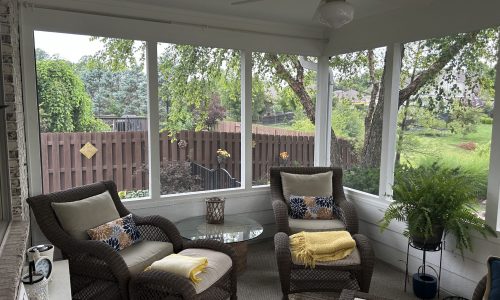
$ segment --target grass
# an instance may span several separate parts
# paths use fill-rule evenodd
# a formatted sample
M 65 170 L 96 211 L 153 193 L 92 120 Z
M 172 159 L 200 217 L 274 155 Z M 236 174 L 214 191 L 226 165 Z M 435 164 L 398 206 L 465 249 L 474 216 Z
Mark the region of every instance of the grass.
M 492 125 L 481 124 L 477 126 L 477 131 L 466 136 L 455 134 L 456 135 L 448 134 L 441 136 L 431 136 L 416 132 L 408 133 L 408 138 L 412 140 L 412 147 L 406 147 L 412 150 L 402 154 L 401 163 L 408 163 L 414 166 L 431 164 L 436 161 L 450 167 L 459 167 L 466 171 L 471 173 L 477 180 L 478 196 L 479 202 L 474 208 L 479 211 L 485 211 L 484 203 L 481 202 L 486 198 L 486 193 L 489 164 L 489 144 L 491 140 Z M 466 150 L 459 147 L 459 144 L 473 142 L 477 144 L 476 150 Z
M 488 167 L 489 159 L 487 155 L 480 155 L 479 150 L 473 151 L 460 148 L 459 145 L 463 143 L 472 142 L 476 143 L 478 148 L 483 147 L 489 143 L 491 139 L 491 135 L 492 125 L 479 124 L 476 132 L 464 136 L 457 134 L 445 134 L 441 136 L 431 136 L 416 132 L 407 133 L 406 135 L 413 140 L 412 150 L 402 155 L 402 162 L 408 162 L 415 165 L 419 165 L 429 160 L 440 160 L 450 165 L 462 166 L 467 165 L 476 165 L 476 167 Z

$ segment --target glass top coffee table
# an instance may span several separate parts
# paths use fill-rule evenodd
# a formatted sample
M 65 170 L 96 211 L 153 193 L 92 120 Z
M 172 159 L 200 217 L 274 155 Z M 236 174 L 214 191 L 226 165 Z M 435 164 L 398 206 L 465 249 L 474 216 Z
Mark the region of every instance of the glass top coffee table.
M 236 269 L 239 273 L 246 269 L 247 251 L 247 241 L 258 237 L 263 231 L 262 225 L 252 219 L 243 216 L 225 215 L 223 224 L 210 224 L 206 223 L 205 216 L 198 216 L 182 220 L 176 223 L 176 225 L 182 237 L 189 240 L 208 239 L 218 240 L 231 246 L 236 251 Z

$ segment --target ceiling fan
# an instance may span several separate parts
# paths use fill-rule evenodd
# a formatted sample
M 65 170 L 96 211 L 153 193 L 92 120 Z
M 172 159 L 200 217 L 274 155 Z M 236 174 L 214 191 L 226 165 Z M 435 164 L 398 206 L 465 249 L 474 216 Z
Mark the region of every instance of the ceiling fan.
M 313 17 L 313 19 L 317 21 L 326 26 L 330 27 L 339 28 L 352 21 L 354 17 L 354 7 L 349 3 L 345 0 L 322 0 L 319 5 Z M 263 0 L 239 0 L 231 2 L 231 5 L 241 5 L 256 2 L 265 1 Z

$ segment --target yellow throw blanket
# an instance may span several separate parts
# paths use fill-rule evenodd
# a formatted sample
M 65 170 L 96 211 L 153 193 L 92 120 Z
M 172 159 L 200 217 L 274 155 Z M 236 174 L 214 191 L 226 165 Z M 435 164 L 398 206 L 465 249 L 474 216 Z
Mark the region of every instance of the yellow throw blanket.
M 328 231 L 326 232 L 301 232 L 290 236 L 290 247 L 292 256 L 298 261 L 302 262 L 306 267 L 309 266 L 314 269 L 316 262 L 328 262 L 343 259 L 352 253 L 356 246 L 355 241 L 347 231 Z
M 201 280 L 197 275 L 205 270 L 208 264 L 208 259 L 205 257 L 193 257 L 175 254 L 170 254 L 164 258 L 155 262 L 150 266 L 145 271 L 153 270 L 169 272 L 188 278 L 195 283 L 199 283 Z

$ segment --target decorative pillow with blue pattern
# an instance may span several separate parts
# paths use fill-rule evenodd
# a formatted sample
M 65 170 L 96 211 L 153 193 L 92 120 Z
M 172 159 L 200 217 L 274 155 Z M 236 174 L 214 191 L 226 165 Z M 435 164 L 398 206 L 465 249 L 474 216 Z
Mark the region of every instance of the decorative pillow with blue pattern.
M 92 240 L 98 240 L 103 242 L 111 246 L 114 250 L 119 251 L 124 249 L 142 240 L 141 235 L 133 219 L 132 214 L 130 214 L 124 217 L 114 220 L 87 231 Z
M 302 196 L 290 195 L 290 210 L 289 214 L 292 219 L 308 219 L 327 220 L 332 219 L 334 215 L 333 211 L 335 204 L 332 196 Z

